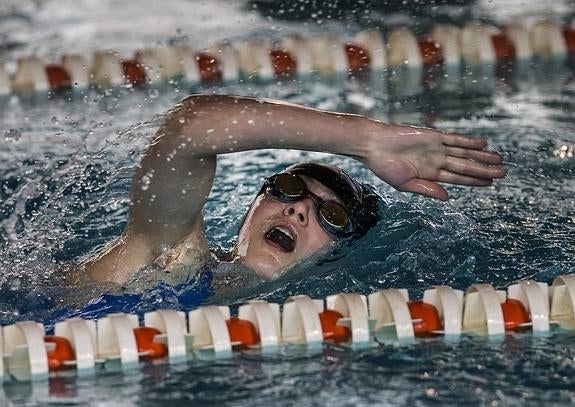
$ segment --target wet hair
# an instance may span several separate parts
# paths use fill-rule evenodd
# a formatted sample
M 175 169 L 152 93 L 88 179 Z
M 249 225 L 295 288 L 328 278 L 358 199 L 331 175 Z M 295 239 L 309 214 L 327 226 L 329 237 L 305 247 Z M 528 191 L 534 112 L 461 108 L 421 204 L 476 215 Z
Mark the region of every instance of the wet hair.
M 353 240 L 362 237 L 373 227 L 377 224 L 380 219 L 379 204 L 380 199 L 371 188 L 367 185 L 360 183 L 344 170 L 336 166 L 324 163 L 310 162 L 306 163 L 293 164 L 281 172 L 298 175 L 303 175 L 314 179 L 333 191 L 341 200 L 348 211 L 352 225 L 353 232 L 351 236 Z

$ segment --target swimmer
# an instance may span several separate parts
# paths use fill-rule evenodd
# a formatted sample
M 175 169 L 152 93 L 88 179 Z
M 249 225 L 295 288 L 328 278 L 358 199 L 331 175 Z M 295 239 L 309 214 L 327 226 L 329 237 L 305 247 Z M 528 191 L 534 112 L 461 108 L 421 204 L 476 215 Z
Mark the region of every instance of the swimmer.
M 501 155 L 486 150 L 487 142 L 481 139 L 417 127 L 389 124 L 358 115 L 330 112 L 277 101 L 234 96 L 194 95 L 183 100 L 170 111 L 136 169 L 130 192 L 131 205 L 128 222 L 121 236 L 102 252 L 85 264 L 86 270 L 94 281 L 126 283 L 140 268 L 159 263 L 167 272 L 179 265 L 198 268 L 210 260 L 210 252 L 205 235 L 202 209 L 211 190 L 219 154 L 260 149 L 296 149 L 345 155 L 363 163 L 380 178 L 398 190 L 416 193 L 442 200 L 448 200 L 448 193 L 439 183 L 488 187 L 494 179 L 505 176 Z M 261 278 L 273 279 L 300 260 L 307 258 L 340 239 L 359 238 L 378 222 L 378 210 L 375 195 L 343 170 L 332 165 L 307 163 L 294 165 L 266 179 L 243 220 L 232 253 L 234 260 L 250 268 Z

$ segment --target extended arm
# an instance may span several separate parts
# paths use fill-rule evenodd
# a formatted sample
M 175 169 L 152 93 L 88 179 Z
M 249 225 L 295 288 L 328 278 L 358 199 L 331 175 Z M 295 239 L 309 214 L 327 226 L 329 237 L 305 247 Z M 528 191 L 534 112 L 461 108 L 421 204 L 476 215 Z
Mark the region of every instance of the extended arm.
M 444 133 L 435 130 L 387 124 L 360 116 L 322 111 L 282 102 L 230 96 L 198 96 L 187 98 L 170 111 L 155 140 L 148 149 L 134 175 L 131 191 L 132 206 L 127 226 L 121 238 L 105 253 L 89 264 L 91 275 L 98 280 L 125 281 L 134 270 L 153 261 L 160 254 L 191 234 L 202 250 L 206 250 L 201 211 L 212 186 L 218 154 L 266 148 L 281 148 L 328 152 L 353 157 L 363 162 L 381 178 L 399 190 L 414 192 L 441 199 L 447 199 L 447 193 L 437 182 L 482 186 L 490 184 L 492 179 L 506 175 L 500 166 L 501 158 L 498 154 L 485 151 L 486 142 L 480 139 Z

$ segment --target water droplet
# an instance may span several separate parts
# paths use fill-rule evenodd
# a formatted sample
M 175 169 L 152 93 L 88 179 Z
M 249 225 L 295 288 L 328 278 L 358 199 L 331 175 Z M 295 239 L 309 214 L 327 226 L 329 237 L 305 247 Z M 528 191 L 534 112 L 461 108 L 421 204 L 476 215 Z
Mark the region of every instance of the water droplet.
M 153 176 L 150 174 L 146 174 L 142 176 L 141 181 L 141 188 L 144 192 L 145 191 L 148 189 L 151 182 L 151 178 Z
M 20 139 L 22 134 L 21 133 L 19 130 L 15 129 L 9 129 L 5 131 L 4 137 L 6 141 L 12 142 L 16 142 Z
M 20 278 L 17 277 L 10 281 L 9 285 L 9 289 L 12 291 L 17 291 L 19 290 L 21 286 L 21 282 Z
M 148 93 L 148 94 L 151 99 L 155 99 L 159 97 L 159 91 L 156 89 L 150 89 Z

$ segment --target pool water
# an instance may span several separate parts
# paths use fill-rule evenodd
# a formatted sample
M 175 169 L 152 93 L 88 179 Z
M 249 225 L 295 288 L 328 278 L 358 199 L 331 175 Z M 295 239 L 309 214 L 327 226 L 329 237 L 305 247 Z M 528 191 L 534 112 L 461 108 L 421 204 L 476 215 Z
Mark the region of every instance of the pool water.
M 526 66 L 524 76 L 513 74 L 505 80 L 470 71 L 454 82 L 440 77 L 435 88 L 424 90 L 410 86 L 405 72 L 394 72 L 380 82 L 349 82 L 335 78 L 278 83 L 244 83 L 205 88 L 176 85 L 63 94 L 48 99 L 45 95 L 3 98 L 0 104 L 0 324 L 31 319 L 48 325 L 70 316 L 93 318 L 120 311 L 140 314 L 160 308 L 189 310 L 201 304 L 214 303 L 235 306 L 253 297 L 280 303 L 293 294 L 306 294 L 315 299 L 343 291 L 367 294 L 385 288 L 408 288 L 412 297 L 418 299 L 429 285 L 446 284 L 463 291 L 473 283 L 488 282 L 501 289 L 518 280 L 528 278 L 550 283 L 557 275 L 575 272 L 575 158 L 567 153 L 575 144 L 575 91 L 571 61 Z M 231 154 L 220 157 L 216 181 L 205 212 L 209 242 L 215 248 L 231 248 L 239 220 L 266 176 L 296 161 L 321 159 L 342 166 L 363 181 L 375 185 L 381 196 L 382 222 L 364 238 L 322 258 L 312 259 L 276 281 L 213 293 L 201 280 L 178 286 L 134 284 L 123 292 L 105 293 L 101 286 L 78 289 L 55 282 L 59 267 L 88 258 L 121 232 L 127 218 L 129 186 L 133 169 L 167 108 L 192 92 L 212 92 L 272 97 L 321 108 L 364 113 L 382 120 L 423 125 L 488 138 L 491 148 L 502 153 L 510 175 L 488 188 L 447 187 L 453 199 L 445 203 L 394 191 L 354 160 L 317 153 L 271 150 Z M 6 383 L 0 391 L 0 399 L 18 405 L 179 405 L 187 402 L 235 405 L 370 405 L 488 404 L 563 405 L 575 402 L 574 332 L 556 330 L 543 338 L 522 332 L 495 339 L 467 336 L 453 342 L 443 338 L 418 340 L 416 344 L 356 350 L 327 345 L 317 353 L 289 346 L 275 356 L 246 352 L 224 361 L 187 363 L 174 366 L 145 364 L 130 372 L 103 371 L 91 378 L 57 377 L 45 383 Z M 260 15 L 245 3 L 174 1 L 160 7 L 147 0 L 156 18 L 149 17 L 141 7 L 109 0 L 104 2 L 7 2 L 0 10 L 0 34 L 0 55 L 9 60 L 25 52 L 57 56 L 73 48 L 89 52 L 104 44 L 122 51 L 185 37 L 203 46 L 225 37 L 235 38 L 265 34 L 277 37 L 296 30 L 311 34 L 327 30 L 351 35 L 367 22 L 367 17 L 325 21 L 282 21 Z M 480 13 L 493 18 L 499 5 L 483 3 L 435 10 L 444 17 Z M 412 22 L 422 18 L 395 13 L 392 20 Z M 191 9 L 197 14 L 186 17 L 177 11 Z

